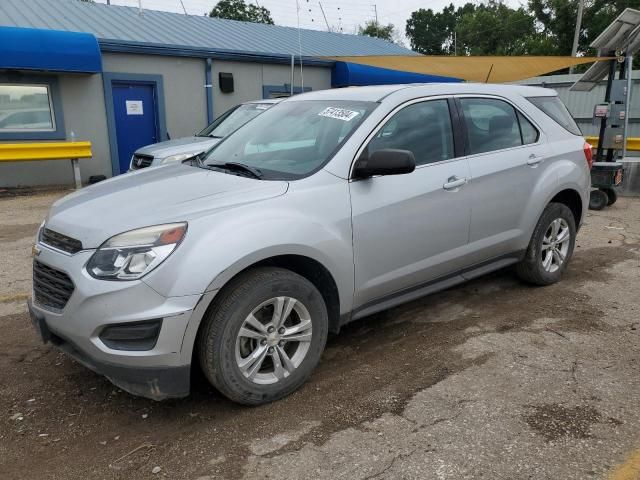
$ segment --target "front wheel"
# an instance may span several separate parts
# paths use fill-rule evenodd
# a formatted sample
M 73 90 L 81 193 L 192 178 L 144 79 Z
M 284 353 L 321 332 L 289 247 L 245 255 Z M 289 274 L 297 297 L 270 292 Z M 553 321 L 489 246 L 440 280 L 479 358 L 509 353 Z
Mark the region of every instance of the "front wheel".
M 257 268 L 240 275 L 221 291 L 206 319 L 200 334 L 198 348 L 202 370 L 213 385 L 232 401 L 248 405 L 259 405 L 279 399 L 298 389 L 309 377 L 319 361 L 326 342 L 328 327 L 328 314 L 322 295 L 314 285 L 302 276 L 281 268 Z
M 549 285 L 559 281 L 571 258 L 574 248 L 576 233 L 575 220 L 571 211 L 566 205 L 558 203 L 550 203 L 543 212 L 535 228 L 524 258 L 517 266 L 518 276 L 523 280 L 536 285 Z

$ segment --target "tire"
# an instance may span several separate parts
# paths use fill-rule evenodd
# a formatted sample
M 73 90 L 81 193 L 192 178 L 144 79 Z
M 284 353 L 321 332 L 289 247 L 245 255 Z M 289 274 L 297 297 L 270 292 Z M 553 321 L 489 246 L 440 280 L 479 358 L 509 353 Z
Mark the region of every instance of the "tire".
M 612 205 L 617 201 L 618 197 L 616 190 L 612 188 L 602 188 L 601 187 L 600 191 L 605 192 L 608 198 L 607 205 L 608 206 Z
M 594 210 L 600 210 L 604 209 L 607 205 L 609 201 L 607 193 L 602 190 L 592 190 L 590 193 L 589 205 L 589 209 Z
M 328 330 L 328 313 L 322 295 L 314 285 L 303 277 L 286 269 L 266 267 L 260 267 L 241 274 L 222 290 L 207 314 L 198 339 L 198 352 L 202 370 L 212 385 L 232 401 L 246 405 L 260 405 L 283 398 L 299 388 L 306 382 L 317 365 L 325 346 Z M 275 311 L 288 312 L 281 326 L 277 330 L 278 320 Z
M 524 258 L 516 267 L 519 278 L 526 282 L 536 285 L 549 285 L 559 281 L 571 258 L 574 249 L 576 233 L 575 220 L 571 211 L 566 205 L 558 203 L 550 203 L 543 212 L 535 228 Z M 554 225 L 559 227 L 554 240 Z M 564 238 L 565 230 L 567 237 L 563 242 L 558 239 Z

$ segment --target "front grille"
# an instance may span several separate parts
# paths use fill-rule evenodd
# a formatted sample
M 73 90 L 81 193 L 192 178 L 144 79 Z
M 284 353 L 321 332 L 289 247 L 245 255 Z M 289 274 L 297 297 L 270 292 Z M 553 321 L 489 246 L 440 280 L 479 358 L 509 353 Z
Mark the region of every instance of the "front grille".
M 41 242 L 57 249 L 71 254 L 75 254 L 83 249 L 81 241 L 59 233 L 46 228 L 44 228 L 40 237 Z
M 135 169 L 139 169 L 149 167 L 152 163 L 155 157 L 148 155 L 138 154 L 134 154 L 131 164 L 131 168 L 135 170 Z
M 62 311 L 74 291 L 74 284 L 67 274 L 54 268 L 48 266 L 34 259 L 33 268 L 33 279 L 34 299 L 36 303 L 44 307 Z

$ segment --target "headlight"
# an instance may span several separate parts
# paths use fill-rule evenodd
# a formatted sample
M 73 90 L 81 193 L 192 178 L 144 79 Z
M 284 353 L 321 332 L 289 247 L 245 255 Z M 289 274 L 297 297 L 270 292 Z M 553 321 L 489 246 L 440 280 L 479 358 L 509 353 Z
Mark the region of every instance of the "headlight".
M 187 229 L 187 223 L 184 222 L 147 227 L 122 233 L 111 238 L 98 248 L 87 264 L 87 270 L 94 278 L 106 280 L 133 280 L 138 279 L 150 272 L 165 260 L 177 247 L 183 239 Z
M 181 162 L 182 161 L 195 156 L 197 154 L 195 153 L 187 153 L 183 154 L 179 154 L 170 156 L 164 158 L 160 163 L 164 165 L 165 164 Z

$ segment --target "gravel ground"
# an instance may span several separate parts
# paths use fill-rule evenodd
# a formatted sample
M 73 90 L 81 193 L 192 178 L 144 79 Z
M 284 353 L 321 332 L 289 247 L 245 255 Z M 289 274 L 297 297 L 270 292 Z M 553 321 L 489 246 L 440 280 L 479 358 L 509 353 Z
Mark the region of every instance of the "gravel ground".
M 30 290 L 30 250 L 33 236 L 47 209 L 63 192 L 0 199 L 0 479 L 129 479 L 160 478 L 205 480 L 245 478 L 338 479 L 591 479 L 628 480 L 640 477 L 640 199 L 621 198 L 612 208 L 588 216 L 567 275 L 559 285 L 543 288 L 526 287 L 507 270 L 348 325 L 339 336 L 331 337 L 319 368 L 306 387 L 280 402 L 257 408 L 240 407 L 227 401 L 196 376 L 193 394 L 187 399 L 158 403 L 130 396 L 50 347 L 40 344 L 29 323 L 24 304 Z

